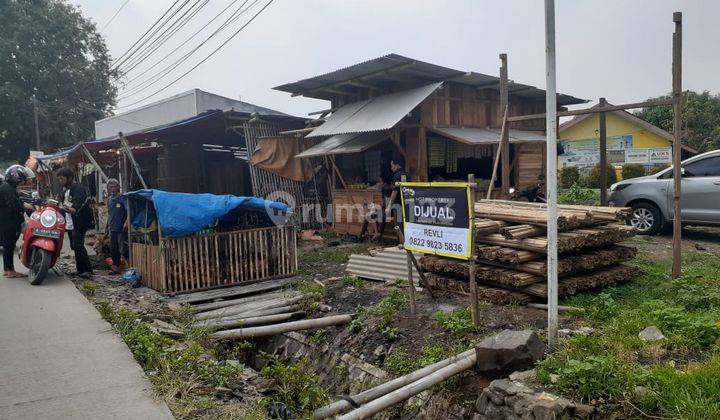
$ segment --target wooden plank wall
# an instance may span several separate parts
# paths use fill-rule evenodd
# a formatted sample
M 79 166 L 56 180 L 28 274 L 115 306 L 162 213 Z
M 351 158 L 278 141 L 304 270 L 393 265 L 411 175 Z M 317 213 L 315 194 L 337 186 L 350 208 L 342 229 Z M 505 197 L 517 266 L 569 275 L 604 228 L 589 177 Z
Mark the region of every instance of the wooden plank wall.
M 290 276 L 297 272 L 297 248 L 295 235 L 292 227 L 271 227 L 239 231 L 227 232 L 178 238 L 163 238 L 161 246 L 149 246 L 141 244 L 133 244 L 133 261 L 140 271 L 143 285 L 165 293 L 188 292 L 244 283 L 270 278 Z
M 141 281 L 142 285 L 162 292 L 166 291 L 161 272 L 163 262 L 160 255 L 160 247 L 156 245 L 148 245 L 140 243 L 133 243 L 131 250 L 133 264 L 140 273 L 142 277 Z
M 378 209 L 382 209 L 382 195 L 381 191 L 366 190 L 347 190 L 337 189 L 333 191 L 333 231 L 340 234 L 349 233 L 355 235 L 360 235 L 364 218 L 371 204 L 374 204 Z M 352 213 L 348 210 L 352 208 Z
M 524 143 L 511 145 L 515 148 L 515 157 L 517 160 L 517 168 L 521 168 L 516 173 L 514 185 L 520 188 L 537 184 L 539 176 L 544 173 L 545 151 L 545 143 L 534 142 L 532 143 Z
M 469 86 L 450 82 L 446 82 L 444 86 L 420 104 L 421 125 L 432 127 L 476 127 L 481 128 L 490 127 L 499 128 L 502 124 L 502 116 L 499 110 L 500 96 L 498 91 L 487 89 L 475 89 Z M 524 99 L 510 94 L 509 99 L 509 115 L 522 115 L 526 114 L 544 112 L 545 104 L 544 98 L 537 100 Z M 530 130 L 544 130 L 544 119 L 512 123 L 511 128 Z

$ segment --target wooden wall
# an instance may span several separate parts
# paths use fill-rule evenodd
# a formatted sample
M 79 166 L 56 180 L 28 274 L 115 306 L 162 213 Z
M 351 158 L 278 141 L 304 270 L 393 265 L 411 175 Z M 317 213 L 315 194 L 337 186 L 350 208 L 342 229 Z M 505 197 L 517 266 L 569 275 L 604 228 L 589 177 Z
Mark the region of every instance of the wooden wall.
M 502 124 L 502 116 L 499 108 L 500 96 L 498 91 L 490 89 L 477 89 L 464 85 L 450 82 L 446 82 L 439 90 L 422 102 L 419 108 L 421 115 L 421 122 L 424 126 L 437 127 L 475 127 L 479 128 L 492 127 L 499 128 Z M 509 100 L 509 115 L 520 115 L 544 112 L 545 104 L 545 99 L 532 100 L 510 95 Z M 545 126 L 544 119 L 512 123 L 511 128 L 530 130 L 544 130 Z
M 544 173 L 545 151 L 545 143 L 535 142 L 531 143 L 524 143 L 512 145 L 515 151 L 515 158 L 517 162 L 515 174 L 514 185 L 520 188 L 537 184 L 539 176 Z

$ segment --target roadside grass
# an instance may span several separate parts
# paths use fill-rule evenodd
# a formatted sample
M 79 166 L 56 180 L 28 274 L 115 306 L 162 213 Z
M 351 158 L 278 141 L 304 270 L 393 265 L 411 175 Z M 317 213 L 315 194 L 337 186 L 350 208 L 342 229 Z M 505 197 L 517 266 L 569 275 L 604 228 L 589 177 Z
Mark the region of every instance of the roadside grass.
M 227 385 L 241 374 L 242 366 L 222 364 L 212 357 L 200 341 L 205 334 L 202 330 L 189 335 L 184 343 L 180 344 L 171 339 L 155 333 L 147 322 L 143 321 L 138 314 L 126 309 L 115 310 L 110 304 L 104 302 L 97 305 L 98 310 L 103 318 L 110 323 L 129 348 L 135 359 L 148 374 L 156 393 L 167 401 L 174 414 L 181 418 L 195 417 L 215 408 L 217 405 L 207 393 L 207 389 Z
M 357 333 L 364 329 L 367 321 L 371 318 L 380 318 L 380 323 L 379 327 L 382 335 L 391 340 L 397 338 L 399 331 L 393 324 L 396 318 L 397 313 L 405 309 L 408 303 L 406 295 L 399 288 L 394 288 L 389 291 L 388 295 L 377 304 L 370 307 L 358 307 L 356 315 L 350 324 L 350 332 Z
M 683 257 L 684 276 L 674 280 L 669 277 L 670 268 L 667 263 L 636 261 L 643 273 L 638 279 L 630 284 L 609 288 L 599 294 L 584 294 L 566 300 L 564 304 L 584 309 L 585 322 L 596 330 L 589 336 L 575 336 L 562 341 L 560 350 L 539 363 L 537 368 L 539 378 L 562 393 L 587 402 L 593 402 L 606 412 L 621 413 L 628 416 L 660 416 L 666 418 L 693 419 L 720 419 L 720 257 L 697 253 L 688 253 Z M 640 331 L 651 325 L 658 327 L 667 338 L 660 341 L 646 342 L 637 337 Z
M 275 380 L 278 386 L 276 394 L 272 397 L 274 401 L 286 404 L 289 412 L 296 414 L 301 418 L 311 418 L 313 411 L 329 401 L 329 395 L 320 383 L 320 378 L 311 368 L 307 359 L 302 359 L 292 364 L 287 364 L 277 355 L 261 353 L 261 357 L 268 362 L 261 371 L 261 375 Z

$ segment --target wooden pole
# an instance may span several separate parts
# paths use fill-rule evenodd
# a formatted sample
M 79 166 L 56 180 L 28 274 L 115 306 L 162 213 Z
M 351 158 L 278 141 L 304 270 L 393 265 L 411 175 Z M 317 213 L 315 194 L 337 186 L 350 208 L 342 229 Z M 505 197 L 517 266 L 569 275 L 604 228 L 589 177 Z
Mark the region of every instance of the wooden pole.
M 502 139 L 507 130 L 508 106 L 506 105 L 504 109 L 504 113 L 502 126 L 501 131 L 501 140 L 502 141 L 498 142 L 498 147 L 494 161 L 492 174 L 488 188 L 486 199 L 491 199 L 492 192 L 497 175 L 497 170 L 500 158 L 503 148 L 503 144 Z
M 413 254 L 412 251 L 405 249 L 407 255 L 410 259 L 416 270 L 419 276 L 419 281 L 420 285 L 424 288 L 433 299 L 436 298 L 431 288 L 428 283 L 420 265 Z M 398 246 L 400 249 L 404 249 L 404 235 L 402 231 L 399 226 L 395 226 L 395 231 L 396 231 L 399 243 Z
M 505 130 L 501 130 L 500 149 L 502 149 L 501 183 L 502 195 L 505 196 L 509 193 L 510 185 L 510 154 L 509 135 Z M 499 57 L 501 61 L 500 74 L 500 99 L 499 114 L 503 115 L 508 106 L 508 78 L 507 55 L 503 53 Z M 503 127 L 505 124 L 505 119 L 503 119 Z
M 557 109 L 556 84 L 555 33 L 555 5 L 554 0 L 545 0 L 546 89 L 546 170 L 547 206 L 547 287 L 548 323 L 548 346 L 550 351 L 554 351 L 557 347 L 558 333 L 558 241 L 557 182 Z
M 85 143 L 79 143 L 81 144 L 80 148 L 83 153 L 88 160 L 92 163 L 102 178 L 104 182 L 108 182 L 108 177 L 92 155 L 91 154 L 84 144 Z
M 407 250 L 406 251 L 407 274 L 408 280 L 408 293 L 410 301 L 410 312 L 413 317 L 417 315 L 416 301 L 415 294 L 415 288 L 413 278 L 412 265 L 413 267 L 412 260 L 411 251 Z M 398 220 L 396 220 L 396 225 L 398 236 L 398 238 L 401 243 L 404 243 L 404 234 L 401 230 L 397 224 Z M 401 177 L 401 183 L 407 182 L 407 178 L 404 174 Z M 401 212 L 398 212 L 397 217 L 400 218 L 401 216 Z M 399 188 L 401 195 L 402 193 L 402 188 Z
M 147 189 L 148 187 L 143 177 L 142 178 L 141 170 L 139 165 L 135 159 L 127 141 L 122 132 L 119 132 L 118 134 L 121 144 L 123 151 L 130 161 L 144 189 Z
M 356 420 L 368 418 L 377 413 L 422 392 L 447 379 L 457 374 L 472 368 L 476 364 L 477 358 L 477 354 L 461 358 L 440 369 L 405 386 L 378 398 L 342 416 L 338 417 L 338 420 Z
M 606 113 L 602 111 L 599 115 L 599 137 L 600 159 L 600 199 L 602 207 L 607 205 L 607 146 Z M 605 106 L 606 102 L 605 98 L 600 98 L 599 103 L 601 107 Z
M 477 351 L 473 348 L 455 356 L 438 362 L 415 371 L 409 374 L 402 376 L 350 397 L 354 401 L 359 404 L 364 404 L 404 386 L 412 383 L 435 372 L 440 369 L 454 362 L 472 356 Z M 352 405 L 346 400 L 340 400 L 315 410 L 314 415 L 314 419 L 324 419 L 352 408 Z
M 470 230 L 470 248 L 469 271 L 469 280 L 470 303 L 472 321 L 474 325 L 480 325 L 479 314 L 479 307 L 476 274 L 477 265 L 476 264 L 475 247 L 474 226 Z M 476 201 L 476 186 L 474 174 L 468 174 L 468 183 L 470 187 L 470 197 L 473 210 L 470 216 L 471 225 L 474 223 L 474 205 Z
M 603 108 L 599 107 L 581 109 L 565 111 L 557 111 L 557 117 L 571 116 L 591 114 L 603 112 L 608 112 L 657 106 L 673 105 L 674 101 L 672 98 L 664 98 L 662 99 L 655 99 L 642 102 L 617 105 L 610 105 Z M 539 113 L 537 114 L 531 114 L 509 117 L 508 122 L 515 122 L 542 119 L 546 119 L 546 113 Z
M 681 214 L 681 150 L 682 94 L 682 12 L 675 12 L 673 15 L 673 20 L 675 24 L 675 31 L 673 35 L 672 62 L 672 82 L 673 98 L 674 102 L 673 107 L 674 114 L 673 125 L 674 136 L 673 147 L 673 177 L 674 193 L 673 197 L 674 205 L 673 236 L 673 259 L 672 276 L 676 278 L 682 275 L 681 262 L 681 237 L 682 233 Z

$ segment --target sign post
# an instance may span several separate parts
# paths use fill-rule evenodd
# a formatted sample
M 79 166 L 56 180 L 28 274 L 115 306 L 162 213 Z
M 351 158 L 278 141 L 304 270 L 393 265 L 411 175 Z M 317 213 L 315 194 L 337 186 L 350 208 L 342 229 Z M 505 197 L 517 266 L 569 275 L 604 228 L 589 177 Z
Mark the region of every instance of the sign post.
M 402 237 L 403 247 L 408 253 L 408 278 L 412 279 L 412 251 L 470 261 L 470 281 L 471 307 L 474 322 L 478 322 L 478 308 L 476 284 L 474 280 L 475 270 L 473 255 L 473 227 L 475 191 L 475 183 L 472 174 L 467 182 L 400 182 L 403 224 L 403 233 Z M 411 309 L 414 301 L 414 288 L 410 291 Z

